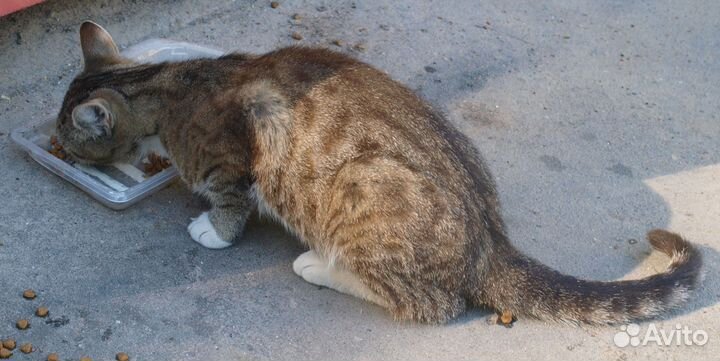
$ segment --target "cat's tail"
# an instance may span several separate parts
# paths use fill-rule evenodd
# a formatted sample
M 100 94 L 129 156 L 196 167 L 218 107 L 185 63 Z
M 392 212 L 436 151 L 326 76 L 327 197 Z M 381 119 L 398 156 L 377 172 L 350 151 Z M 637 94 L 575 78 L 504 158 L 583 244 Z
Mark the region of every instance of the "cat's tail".
M 624 323 L 657 317 L 684 304 L 699 282 L 702 261 L 701 255 L 692 245 L 677 234 L 662 230 L 653 230 L 646 235 L 653 248 L 671 257 L 669 267 L 663 272 L 638 280 L 616 281 L 611 282 L 589 281 L 562 274 L 517 251 L 510 246 L 508 251 L 490 260 L 490 266 L 477 296 L 481 300 L 500 311 L 510 311 L 515 315 L 570 323 L 603 324 Z

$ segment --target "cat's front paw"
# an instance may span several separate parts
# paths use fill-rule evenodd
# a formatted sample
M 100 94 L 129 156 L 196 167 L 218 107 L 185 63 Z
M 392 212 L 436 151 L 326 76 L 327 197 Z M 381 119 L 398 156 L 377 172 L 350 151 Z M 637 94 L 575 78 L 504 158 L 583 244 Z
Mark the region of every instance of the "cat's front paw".
M 193 240 L 207 248 L 214 249 L 218 249 L 227 248 L 233 244 L 220 238 L 212 224 L 209 218 L 208 212 L 203 212 L 200 216 L 192 220 L 192 221 L 188 226 L 188 231 Z

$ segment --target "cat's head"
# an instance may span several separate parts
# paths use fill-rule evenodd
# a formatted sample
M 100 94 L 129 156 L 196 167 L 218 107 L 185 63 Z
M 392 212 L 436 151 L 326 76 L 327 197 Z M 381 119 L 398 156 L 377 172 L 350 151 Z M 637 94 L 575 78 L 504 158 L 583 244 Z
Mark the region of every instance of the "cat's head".
M 80 36 L 85 70 L 74 79 L 65 95 L 64 101 L 56 122 L 56 133 L 64 148 L 73 159 L 82 163 L 103 164 L 119 161 L 129 161 L 137 156 L 140 134 L 132 128 L 132 114 L 127 100 L 121 89 L 112 86 L 109 80 L 113 72 L 133 65 L 132 61 L 122 58 L 116 45 L 107 31 L 95 23 L 85 21 L 80 28 Z

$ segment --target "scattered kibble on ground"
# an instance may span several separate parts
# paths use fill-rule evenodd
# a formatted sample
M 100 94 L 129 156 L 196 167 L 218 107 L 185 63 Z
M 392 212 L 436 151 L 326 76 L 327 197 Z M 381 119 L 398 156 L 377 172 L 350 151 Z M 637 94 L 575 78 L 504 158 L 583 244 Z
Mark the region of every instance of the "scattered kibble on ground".
M 23 297 L 26 299 L 30 300 L 35 299 L 37 295 L 36 294 L 32 289 L 28 289 L 23 292 Z
M 333 39 L 331 43 L 334 45 L 339 46 L 343 46 L 344 44 L 342 40 L 338 39 Z
M 300 14 L 296 13 L 292 15 L 292 19 L 295 20 L 301 20 L 302 18 L 302 16 Z
M 49 311 L 47 307 L 40 306 L 42 307 L 38 307 L 35 313 L 37 317 L 46 317 L 49 313 Z
M 274 1 L 270 3 L 271 8 L 274 8 L 272 9 L 278 8 L 280 4 L 278 3 L 280 2 Z
M 291 35 L 291 37 L 295 40 L 302 40 L 303 38 L 303 37 L 300 33 L 296 32 L 293 32 Z
M 17 347 L 17 342 L 13 339 L 9 338 L 0 340 L 0 359 L 8 359 L 14 356 L 12 351 Z M 170 166 L 169 161 L 152 153 L 151 162 L 162 169 Z M 29 354 L 37 351 L 30 342 L 22 344 L 18 350 L 25 354 Z M 35 310 L 35 315 L 39 317 L 47 317 L 49 314 L 49 309 L 44 306 L 40 306 Z M 30 327 L 30 321 L 26 319 L 21 319 L 16 322 L 16 327 L 22 331 Z M 36 292 L 31 289 L 26 289 L 22 295 L 25 299 L 31 300 L 37 297 Z M 118 352 L 115 358 L 118 361 L 129 361 L 130 358 L 126 352 Z M 47 355 L 47 361 L 60 361 L 60 356 L 56 353 L 51 353 Z M 84 356 L 79 359 L 81 361 L 92 361 L 92 357 Z M 51 143 L 55 144 L 58 142 L 54 138 Z
M 17 346 L 17 342 L 13 339 L 9 338 L 0 341 L 0 359 L 10 359 L 13 355 L 13 351 Z M 168 160 L 152 153 L 151 162 L 161 170 L 170 166 Z M 25 354 L 33 353 L 35 350 L 31 342 L 23 343 L 18 350 Z M 47 317 L 49 314 L 49 308 L 40 305 L 35 311 L 35 315 L 39 317 Z M 16 322 L 16 327 L 22 331 L 30 327 L 30 321 L 26 319 L 21 319 Z M 31 289 L 26 289 L 22 295 L 25 299 L 31 300 L 37 297 L 36 292 Z M 118 352 L 115 358 L 118 361 L 129 361 L 130 357 L 125 352 Z M 56 353 L 51 353 L 47 355 L 47 361 L 60 361 L 60 356 Z M 92 361 L 92 357 L 84 356 L 79 359 L 81 361 Z M 51 142 L 56 145 L 58 140 L 54 139 Z
M 12 339 L 7 339 L 2 341 L 2 347 L 6 349 L 13 350 L 15 349 L 16 345 L 16 341 Z
M 513 316 L 511 312 L 507 310 L 504 310 L 502 314 L 500 320 L 501 318 L 501 322 L 505 324 L 508 324 L 512 322 Z
M 512 312 L 508 310 L 504 310 L 500 316 L 499 319 L 500 323 L 506 327 L 511 328 L 515 319 L 515 318 Z
M 30 322 L 26 319 L 20 319 L 22 320 L 18 320 L 16 324 L 17 328 L 21 330 L 24 330 L 30 327 Z

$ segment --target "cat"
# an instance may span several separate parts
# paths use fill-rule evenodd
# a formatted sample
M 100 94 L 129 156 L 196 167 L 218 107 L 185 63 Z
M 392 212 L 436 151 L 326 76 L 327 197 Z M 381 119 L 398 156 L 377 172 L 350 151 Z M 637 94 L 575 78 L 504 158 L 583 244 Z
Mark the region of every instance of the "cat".
M 71 82 L 57 119 L 57 134 L 71 157 L 84 163 L 104 163 L 138 158 L 143 137 L 158 135 L 184 180 L 194 192 L 206 198 L 212 206 L 187 226 L 192 239 L 208 248 L 228 248 L 240 235 L 253 208 L 278 220 L 310 249 L 293 262 L 293 271 L 307 281 L 370 301 L 388 310 L 397 319 L 433 323 L 446 323 L 470 307 L 488 307 L 518 316 L 578 324 L 614 324 L 658 317 L 681 306 L 700 282 L 701 254 L 679 235 L 663 230 L 651 230 L 646 237 L 654 248 L 672 257 L 667 271 L 638 280 L 607 282 L 581 280 L 558 272 L 519 252 L 509 241 L 501 215 L 495 184 L 485 163 L 472 143 L 417 95 L 382 72 L 346 55 L 320 48 L 287 47 L 261 55 L 234 53 L 217 58 L 140 65 L 121 57 L 110 35 L 96 23 L 84 22 L 79 30 L 85 69 Z

